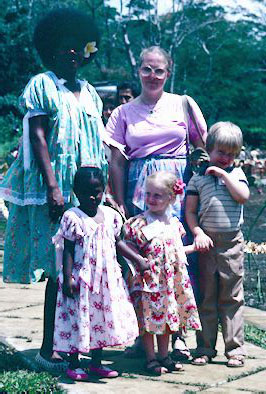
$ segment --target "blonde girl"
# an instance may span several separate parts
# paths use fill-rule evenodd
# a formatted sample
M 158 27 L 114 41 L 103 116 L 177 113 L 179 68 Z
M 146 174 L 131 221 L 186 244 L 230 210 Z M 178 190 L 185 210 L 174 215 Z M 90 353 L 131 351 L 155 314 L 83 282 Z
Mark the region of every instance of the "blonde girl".
M 197 330 L 201 328 L 196 305 L 186 266 L 187 265 L 186 254 L 194 251 L 194 244 L 184 247 L 181 238 L 185 233 L 184 229 L 178 218 L 172 216 L 172 207 L 178 195 L 183 194 L 184 184 L 172 173 L 160 171 L 147 178 L 146 187 L 145 202 L 148 208 L 144 213 L 129 219 L 123 226 L 124 239 L 141 253 L 147 260 L 149 266 L 147 271 L 141 271 L 136 265 L 134 274 L 130 274 L 128 282 L 130 292 L 133 300 L 136 313 L 146 355 L 146 368 L 148 372 L 158 375 L 166 372 L 179 371 L 183 368 L 182 364 L 174 362 L 168 354 L 169 335 L 184 329 L 188 326 Z M 157 337 L 158 349 L 158 358 L 156 358 L 154 347 L 154 333 Z

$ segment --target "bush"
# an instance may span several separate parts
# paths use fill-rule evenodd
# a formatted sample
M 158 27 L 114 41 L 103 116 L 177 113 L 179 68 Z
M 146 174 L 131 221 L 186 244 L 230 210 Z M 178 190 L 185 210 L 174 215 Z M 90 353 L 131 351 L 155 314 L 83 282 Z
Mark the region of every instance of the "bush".
M 18 352 L 14 349 L 1 343 L 0 344 L 0 393 L 33 393 L 31 394 L 40 393 L 66 393 L 58 384 L 58 379 L 45 372 L 38 373 L 25 370 L 25 366 Z
M 15 372 L 11 372 L 11 371 L 0 374 L 0 392 L 3 393 L 38 393 L 65 393 L 65 390 L 61 389 L 58 384 L 58 379 L 44 372 L 40 373 L 33 372 L 29 372 L 25 370 L 20 370 Z

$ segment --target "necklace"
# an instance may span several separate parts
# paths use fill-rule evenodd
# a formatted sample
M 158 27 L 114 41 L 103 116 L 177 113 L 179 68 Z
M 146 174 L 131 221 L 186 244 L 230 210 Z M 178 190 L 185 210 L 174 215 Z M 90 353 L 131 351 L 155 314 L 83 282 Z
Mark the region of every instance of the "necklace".
M 160 99 L 160 98 L 154 103 L 150 104 L 146 102 L 145 101 L 144 99 L 140 97 L 140 102 L 142 106 L 143 107 L 147 110 L 146 111 L 150 113 L 151 114 L 152 114 L 158 110 L 158 107 L 156 108 L 157 105 Z

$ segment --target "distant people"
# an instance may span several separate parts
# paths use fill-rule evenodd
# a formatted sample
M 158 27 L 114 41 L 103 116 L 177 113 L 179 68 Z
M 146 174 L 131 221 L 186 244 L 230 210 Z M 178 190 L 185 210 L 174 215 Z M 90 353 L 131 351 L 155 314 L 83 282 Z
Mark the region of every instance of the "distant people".
M 216 355 L 216 345 L 219 323 L 221 324 L 228 367 L 243 367 L 245 361 L 243 312 L 244 300 L 243 280 L 244 272 L 244 241 L 241 226 L 243 222 L 243 205 L 248 199 L 250 194 L 246 177 L 241 168 L 233 166 L 234 160 L 239 153 L 243 143 L 242 133 L 239 127 L 229 122 L 218 122 L 211 127 L 207 137 L 206 148 L 210 158 L 209 166 L 203 175 L 196 174 L 191 179 L 187 187 L 186 212 L 187 223 L 194 236 L 195 247 L 199 252 L 199 274 L 201 301 L 199 307 L 202 330 L 198 335 L 198 341 L 197 356 L 192 360 L 192 364 L 200 366 L 208 364 Z
M 186 254 L 194 251 L 194 244 L 183 247 L 182 241 L 185 231 L 178 218 L 172 216 L 170 208 L 176 198 L 183 195 L 184 184 L 172 172 L 160 171 L 148 177 L 146 184 L 146 204 L 148 208 L 144 213 L 129 219 L 123 226 L 124 239 L 144 256 L 147 260 L 147 268 L 143 273 L 137 266 L 135 274 L 129 276 L 128 283 L 138 319 L 139 327 L 146 355 L 146 371 L 158 375 L 163 373 L 183 370 L 182 364 L 172 360 L 168 353 L 169 338 L 170 334 L 189 327 L 199 331 L 201 327 L 192 287 L 188 276 Z M 158 359 L 155 354 L 153 334 L 157 336 L 158 352 Z
M 138 96 L 138 89 L 135 83 L 133 82 L 121 82 L 117 87 L 117 105 L 125 104 L 131 101 L 136 97 Z
M 256 162 L 259 158 L 260 153 L 259 150 L 255 149 L 250 151 L 250 156 L 252 160 Z
M 247 156 L 246 152 L 246 148 L 243 146 L 241 149 L 238 159 L 241 160 L 246 160 Z
M 88 380 L 88 373 L 80 367 L 79 358 L 80 353 L 88 354 L 91 350 L 92 359 L 88 369 L 95 375 L 106 378 L 113 378 L 118 376 L 118 372 L 102 364 L 102 348 L 109 346 L 123 345 L 135 339 L 138 334 L 138 328 L 136 316 L 127 291 L 116 256 L 116 250 L 128 257 L 138 266 L 146 268 L 146 261 L 141 255 L 133 251 L 120 237 L 120 232 L 122 225 L 122 219 L 119 213 L 111 208 L 100 204 L 104 193 L 105 181 L 102 171 L 95 167 L 80 167 L 74 176 L 74 191 L 79 201 L 79 206 L 70 209 L 65 212 L 62 218 L 59 229 L 53 240 L 56 246 L 57 260 L 61 266 L 58 280 L 59 284 L 55 321 L 54 350 L 69 353 L 70 364 L 67 370 L 67 375 L 74 380 Z
M 65 209 L 77 203 L 71 187 L 76 170 L 82 165 L 93 165 L 102 169 L 107 178 L 107 163 L 100 131 L 103 127 L 101 116 L 102 104 L 94 88 L 88 83 L 77 78 L 78 70 L 92 60 L 97 52 L 99 40 L 98 29 L 90 16 L 71 8 L 62 8 L 53 10 L 43 17 L 37 25 L 34 32 L 34 44 L 47 71 L 34 76 L 27 85 L 21 97 L 21 103 L 26 113 L 24 120 L 23 143 L 19 150 L 18 156 L 9 169 L 0 187 L 0 196 L 9 202 L 9 216 L 6 229 L 3 278 L 5 282 L 16 283 L 36 283 L 44 278 L 48 278 L 45 295 L 43 343 L 36 360 L 42 369 L 58 372 L 66 369 L 68 364 L 59 354 L 53 351 L 54 318 L 57 292 L 57 274 L 54 247 L 51 240 L 59 225 L 59 220 Z
M 114 99 L 108 97 L 103 99 L 103 119 L 104 125 L 106 125 L 110 116 L 112 112 L 115 108 L 116 107 Z

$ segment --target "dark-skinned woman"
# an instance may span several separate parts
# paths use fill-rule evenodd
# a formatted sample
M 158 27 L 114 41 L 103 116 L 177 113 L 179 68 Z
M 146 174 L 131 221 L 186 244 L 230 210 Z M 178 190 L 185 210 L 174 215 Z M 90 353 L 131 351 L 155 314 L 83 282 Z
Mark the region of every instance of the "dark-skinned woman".
M 51 11 L 36 26 L 34 34 L 34 43 L 44 65 L 49 71 L 36 75 L 30 80 L 21 97 L 20 101 L 26 112 L 23 123 L 23 143 L 20 148 L 18 157 L 13 164 L 1 185 L 0 196 L 8 201 L 10 209 L 6 232 L 3 278 L 5 282 L 26 283 L 38 282 L 43 276 L 48 278 L 45 295 L 43 343 L 36 360 L 43 369 L 57 371 L 61 371 L 67 369 L 67 363 L 53 350 L 54 317 L 57 289 L 56 280 L 57 270 L 52 239 L 58 228 L 58 221 L 65 209 L 76 202 L 71 190 L 71 186 L 77 167 L 91 165 L 101 168 L 107 177 L 107 166 L 102 138 L 103 125 L 101 120 L 102 104 L 94 88 L 85 81 L 77 80 L 77 72 L 80 67 L 86 64 L 96 55 L 99 37 L 97 29 L 92 19 L 85 14 L 74 9 L 64 8 Z

